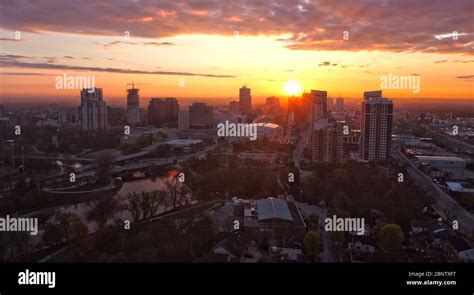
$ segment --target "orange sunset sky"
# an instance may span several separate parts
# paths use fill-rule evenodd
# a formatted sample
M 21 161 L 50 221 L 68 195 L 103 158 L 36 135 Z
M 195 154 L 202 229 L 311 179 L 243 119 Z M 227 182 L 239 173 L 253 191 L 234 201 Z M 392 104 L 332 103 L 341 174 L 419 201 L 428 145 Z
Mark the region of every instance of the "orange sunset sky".
M 225 103 L 238 97 L 238 88 L 245 84 L 251 88 L 255 103 L 260 103 L 268 96 L 286 97 L 285 85 L 293 79 L 305 90 L 327 90 L 329 95 L 360 99 L 363 91 L 379 89 L 382 75 L 420 75 L 420 93 L 408 89 L 384 90 L 384 96 L 391 98 L 413 98 L 474 99 L 474 1 L 326 1 L 216 1 L 85 1 L 63 3 L 69 1 L 2 1 L 0 9 L 0 100 L 79 101 L 79 90 L 55 89 L 56 75 L 95 76 L 96 87 L 102 88 L 106 101 L 124 101 L 128 82 L 139 83 L 141 99 L 145 101 L 151 97 L 203 98 Z M 179 79 L 184 79 L 185 87 L 179 87 Z M 344 39 L 345 30 L 348 38 Z

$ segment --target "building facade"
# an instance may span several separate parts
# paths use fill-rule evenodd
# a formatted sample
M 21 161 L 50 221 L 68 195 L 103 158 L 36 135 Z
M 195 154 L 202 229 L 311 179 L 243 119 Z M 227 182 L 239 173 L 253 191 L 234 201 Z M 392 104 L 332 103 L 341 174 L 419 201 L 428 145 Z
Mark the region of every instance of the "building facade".
M 313 124 L 312 137 L 312 160 L 317 163 L 338 164 L 343 162 L 343 138 L 342 129 L 335 124 L 328 123 L 327 119 L 322 119 Z
M 81 90 L 81 105 L 78 109 L 80 123 L 81 125 L 81 129 L 86 131 L 91 130 L 108 130 L 107 107 L 105 101 L 103 101 L 103 94 L 102 89 L 98 88 L 93 88 L 91 89 L 85 89 Z
M 240 109 L 241 113 L 247 115 L 251 113 L 252 113 L 252 104 L 251 89 L 246 87 L 247 86 L 244 86 L 239 89 L 239 99 Z
M 152 98 L 149 103 L 148 110 L 148 123 L 155 126 L 160 127 L 164 125 L 171 126 L 177 126 L 179 106 L 178 101 L 174 98 Z
M 188 109 L 183 109 L 185 110 L 180 110 L 178 114 L 178 130 L 188 130 L 189 128 L 189 113 Z
M 230 101 L 229 106 L 230 111 L 234 113 L 240 113 L 240 105 L 239 101 Z
M 210 129 L 214 128 L 214 121 L 213 108 L 205 103 L 201 103 L 195 102 L 188 108 L 189 120 L 189 129 Z
M 361 137 L 359 150 L 361 159 L 368 161 L 387 161 L 390 157 L 393 116 L 393 105 L 392 101 L 382 97 L 381 91 L 365 92 L 364 95 L 364 102 L 362 103 L 361 122 Z
M 336 100 L 336 114 L 341 115 L 344 113 L 344 98 L 340 97 L 339 96 Z

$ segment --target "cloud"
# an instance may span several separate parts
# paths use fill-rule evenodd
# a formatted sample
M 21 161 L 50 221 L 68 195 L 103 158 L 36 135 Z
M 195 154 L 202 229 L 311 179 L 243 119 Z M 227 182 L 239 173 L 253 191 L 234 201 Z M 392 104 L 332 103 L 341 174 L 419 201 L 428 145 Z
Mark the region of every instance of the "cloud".
M 457 79 L 473 79 L 474 77 L 474 75 L 464 75 L 460 76 L 456 76 Z
M 321 66 L 319 67 L 324 66 L 330 66 L 331 64 L 331 62 L 327 61 L 323 61 L 325 62 L 321 62 L 318 66 Z
M 174 43 L 170 42 L 157 42 L 153 41 L 149 42 L 138 42 L 120 41 L 112 41 L 112 42 L 100 44 L 99 42 L 98 44 L 104 47 L 109 47 L 117 45 L 137 45 L 156 46 L 171 46 L 175 45 Z
M 133 74 L 160 75 L 192 76 L 208 77 L 213 78 L 234 78 L 237 76 L 229 75 L 206 74 L 204 73 L 178 72 L 170 71 L 152 71 L 138 70 L 115 68 L 88 67 L 86 66 L 72 66 L 55 64 L 47 63 L 27 63 L 15 60 L 8 61 L 0 59 L 0 66 L 6 68 L 23 68 L 38 69 L 61 70 L 83 71 L 102 72 L 112 73 Z
M 474 62 L 474 60 L 453 60 L 449 62 L 453 63 L 470 63 Z M 445 63 L 450 61 L 447 60 L 440 60 L 438 61 L 433 62 L 435 63 Z
M 375 50 L 401 52 L 458 53 L 473 56 L 474 37 L 474 27 L 472 23 L 472 13 L 474 5 L 473 0 L 442 1 L 432 0 L 404 0 L 392 1 L 358 0 L 348 1 L 316 0 L 312 1 L 262 0 L 223 1 L 219 0 L 196 1 L 186 0 L 135 1 L 123 0 L 97 0 L 69 1 L 53 0 L 36 2 L 21 0 L 9 1 L 5 0 L 9 5 L 2 5 L 2 28 L 14 31 L 18 30 L 38 33 L 46 31 L 67 33 L 123 37 L 124 31 L 129 31 L 132 39 L 136 37 L 157 39 L 184 34 L 211 34 L 232 36 L 236 30 L 241 35 L 275 35 L 288 34 L 288 38 L 280 38 L 283 45 L 292 50 L 329 50 L 348 51 Z M 458 32 L 458 40 L 453 40 L 452 35 L 454 31 Z M 345 31 L 349 33 L 348 40 L 342 39 Z
M 48 76 L 52 76 L 52 74 L 39 73 L 31 72 L 1 72 L 1 75 L 12 75 L 29 76 L 36 76 L 41 75 Z
M 11 42 L 16 42 L 23 41 L 23 39 L 6 38 L 5 38 L 0 38 L 0 41 Z

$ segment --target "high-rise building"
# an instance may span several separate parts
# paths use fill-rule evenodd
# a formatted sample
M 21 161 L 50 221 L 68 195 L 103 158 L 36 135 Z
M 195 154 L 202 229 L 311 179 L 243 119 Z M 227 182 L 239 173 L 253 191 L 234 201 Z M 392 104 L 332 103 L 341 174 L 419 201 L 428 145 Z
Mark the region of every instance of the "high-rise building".
M 126 112 L 126 116 L 127 124 L 134 126 L 143 124 L 144 120 L 144 112 L 142 108 L 136 107 L 128 107 Z
M 336 100 L 336 112 L 338 115 L 342 115 L 344 112 L 344 99 L 342 97 L 338 97 Z
M 364 92 L 364 100 L 366 100 L 370 98 L 371 97 L 382 97 L 382 91 L 380 90 L 376 90 L 378 91 L 370 91 Z
M 315 122 L 321 119 L 325 119 L 328 118 L 327 105 L 327 92 L 325 91 L 315 90 L 311 90 L 312 106 L 311 112 L 312 116 L 312 121 Z
M 107 113 L 107 109 L 105 101 L 103 101 L 103 93 L 101 88 L 93 88 L 89 89 L 85 89 L 81 90 L 81 106 L 78 108 L 79 118 L 81 125 L 81 130 L 105 130 L 108 128 Z
M 280 111 L 280 102 L 278 97 L 267 97 L 266 100 L 265 108 L 268 114 L 277 115 Z
M 4 114 L 4 109 L 3 105 L 0 105 L 0 116 L 3 116 Z
M 210 129 L 214 128 L 214 123 L 213 108 L 205 103 L 201 103 L 195 102 L 188 108 L 189 116 L 189 129 Z
M 189 113 L 188 109 L 183 109 L 178 112 L 178 130 L 185 130 L 189 129 Z
M 302 110 L 302 114 L 304 122 L 307 123 L 309 122 L 310 126 L 311 126 L 313 120 L 312 117 L 312 96 L 311 92 L 307 92 L 309 93 L 303 93 L 302 96 L 302 101 L 301 106 Z
M 240 111 L 240 105 L 239 101 L 230 101 L 229 106 L 231 112 L 235 113 L 239 113 Z
M 148 123 L 160 127 L 166 124 L 168 126 L 176 126 L 178 118 L 179 104 L 176 98 L 167 98 L 163 99 L 157 98 L 152 98 L 149 103 L 148 110 Z
M 244 86 L 239 89 L 239 100 L 241 113 L 247 115 L 251 113 L 252 111 L 252 104 L 251 89 L 246 87 L 247 86 Z
M 127 108 L 131 108 L 130 107 L 134 108 L 138 108 L 139 106 L 139 89 L 134 88 L 134 86 L 132 83 L 132 88 L 128 89 L 127 90 Z
M 131 125 L 132 126 L 140 125 L 143 123 L 144 119 L 144 113 L 143 109 L 139 108 L 139 89 L 134 88 L 134 84 L 132 82 L 132 88 L 128 89 L 127 90 L 127 109 L 126 114 L 127 124 Z
M 334 104 L 333 99 L 332 97 L 328 97 L 327 100 L 327 109 L 328 113 L 331 113 L 333 110 L 333 106 Z
M 343 136 L 341 128 L 337 128 L 336 124 L 332 124 L 328 123 L 328 119 L 321 119 L 313 124 L 312 137 L 312 160 L 317 163 L 328 163 L 335 164 L 342 163 L 343 159 Z
M 382 97 L 382 91 L 378 91 L 376 92 L 368 92 L 364 93 L 364 102 L 362 103 L 361 122 L 360 156 L 362 160 L 370 161 L 385 161 L 390 158 L 391 138 L 392 133 L 393 111 L 393 105 L 392 101 Z

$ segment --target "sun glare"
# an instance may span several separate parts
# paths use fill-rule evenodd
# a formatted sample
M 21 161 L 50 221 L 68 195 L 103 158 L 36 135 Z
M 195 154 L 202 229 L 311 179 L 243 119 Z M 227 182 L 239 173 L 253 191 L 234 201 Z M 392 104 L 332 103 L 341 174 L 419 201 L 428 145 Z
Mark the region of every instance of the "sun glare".
M 296 81 L 292 80 L 285 85 L 284 89 L 288 94 L 293 95 L 297 94 L 298 93 L 301 91 L 301 87 L 300 86 Z

